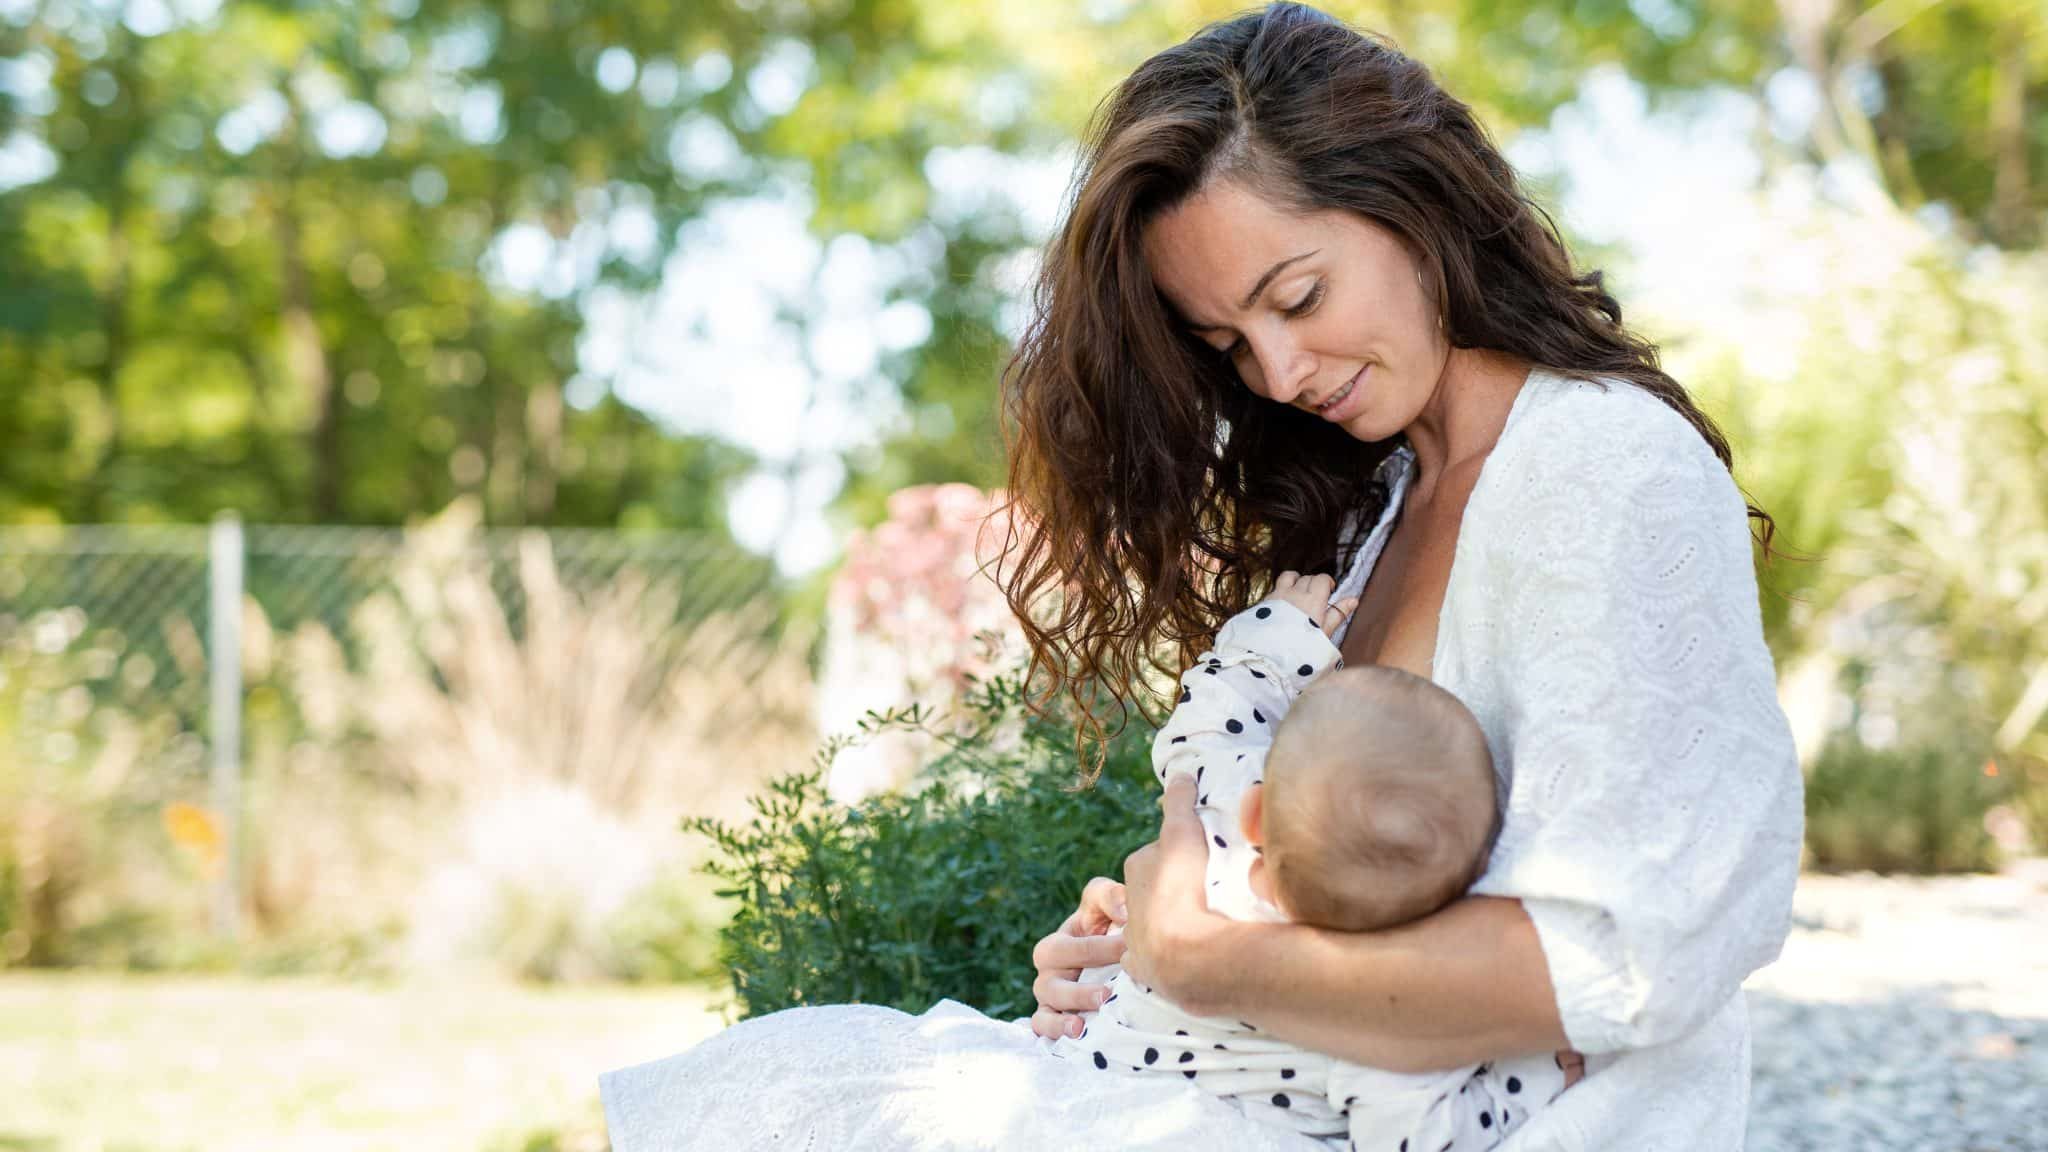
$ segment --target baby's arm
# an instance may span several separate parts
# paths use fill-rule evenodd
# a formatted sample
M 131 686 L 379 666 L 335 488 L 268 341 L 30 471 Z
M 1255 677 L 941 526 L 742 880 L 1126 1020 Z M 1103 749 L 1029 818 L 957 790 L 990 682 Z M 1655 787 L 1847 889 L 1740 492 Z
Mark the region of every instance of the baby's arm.
M 1162 786 L 1175 772 L 1192 776 L 1202 785 L 1204 765 L 1234 765 L 1254 751 L 1262 753 L 1271 740 L 1271 732 L 1300 692 L 1341 659 L 1329 636 L 1355 606 L 1355 599 L 1329 603 L 1333 583 L 1327 575 L 1303 578 L 1287 571 L 1276 581 L 1273 595 L 1225 623 L 1211 648 L 1180 678 L 1181 690 L 1174 712 L 1154 739 L 1153 767 Z

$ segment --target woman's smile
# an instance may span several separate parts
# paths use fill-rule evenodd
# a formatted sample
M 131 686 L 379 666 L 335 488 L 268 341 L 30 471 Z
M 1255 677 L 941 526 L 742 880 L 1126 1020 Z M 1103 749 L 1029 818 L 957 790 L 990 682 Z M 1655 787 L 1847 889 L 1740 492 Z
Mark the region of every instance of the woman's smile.
M 1316 414 L 1326 420 L 1340 423 L 1354 414 L 1358 406 L 1359 387 L 1370 368 L 1369 364 L 1364 366 L 1339 389 L 1337 393 L 1313 409 Z

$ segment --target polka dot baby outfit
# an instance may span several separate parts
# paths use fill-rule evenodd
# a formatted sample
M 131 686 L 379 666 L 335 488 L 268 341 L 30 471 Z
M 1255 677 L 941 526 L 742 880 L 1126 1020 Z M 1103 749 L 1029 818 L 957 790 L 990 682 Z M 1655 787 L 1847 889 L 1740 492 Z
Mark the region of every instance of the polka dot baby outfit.
M 1108 983 L 1111 995 L 1098 1011 L 1085 1015 L 1082 1034 L 1044 1042 L 1055 1055 L 1088 1063 L 1109 1074 L 1179 1075 L 1262 1120 L 1322 1139 L 1333 1146 L 1436 1152 L 1491 1148 L 1534 1107 L 1562 1090 L 1562 1076 L 1550 1056 L 1420 1076 L 1385 1072 L 1331 1059 L 1261 1033 L 1248 1022 L 1190 1015 L 1113 966 L 1084 970 L 1082 983 Z M 1182 677 L 1177 707 L 1153 742 L 1153 767 L 1162 785 L 1173 775 L 1191 776 L 1196 786 L 1197 813 L 1208 839 L 1207 888 L 1209 908 L 1240 921 L 1285 922 L 1285 915 L 1251 891 L 1249 873 L 1259 849 L 1243 841 L 1239 808 L 1246 790 L 1262 782 L 1272 731 L 1302 691 L 1343 659 L 1309 615 L 1281 600 L 1268 600 L 1230 619 L 1212 646 Z

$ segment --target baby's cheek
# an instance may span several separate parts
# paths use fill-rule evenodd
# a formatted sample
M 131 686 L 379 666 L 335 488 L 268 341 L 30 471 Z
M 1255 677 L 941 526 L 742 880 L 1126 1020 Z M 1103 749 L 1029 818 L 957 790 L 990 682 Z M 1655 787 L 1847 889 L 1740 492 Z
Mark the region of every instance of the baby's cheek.
M 1264 860 L 1260 858 L 1253 861 L 1247 875 L 1248 886 L 1256 897 L 1270 904 L 1275 903 L 1270 889 L 1269 874 L 1265 866 Z
M 1256 784 L 1245 790 L 1239 801 L 1240 834 L 1245 842 L 1254 846 L 1261 846 L 1264 842 L 1261 817 L 1263 812 L 1262 784 Z

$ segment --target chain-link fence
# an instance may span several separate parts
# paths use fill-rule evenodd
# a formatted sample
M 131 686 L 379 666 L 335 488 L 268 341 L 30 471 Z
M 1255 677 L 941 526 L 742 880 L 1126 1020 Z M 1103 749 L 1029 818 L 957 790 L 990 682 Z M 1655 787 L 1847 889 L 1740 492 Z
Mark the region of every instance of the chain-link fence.
M 422 530 L 239 524 L 229 519 L 211 526 L 0 528 L 0 897 L 36 880 L 35 813 L 48 825 L 54 794 L 153 816 L 175 836 L 184 817 L 217 856 L 214 928 L 230 935 L 248 898 L 239 826 L 245 729 L 276 757 L 347 751 L 357 772 L 385 775 L 407 787 L 457 789 L 496 772 L 568 779 L 599 800 L 626 807 L 652 796 L 672 763 L 745 738 L 747 722 L 778 725 L 791 749 L 807 743 L 808 639 L 791 631 L 770 563 L 716 539 L 582 530 L 487 530 L 442 522 Z M 775 689 L 746 694 L 753 681 L 780 676 Z

